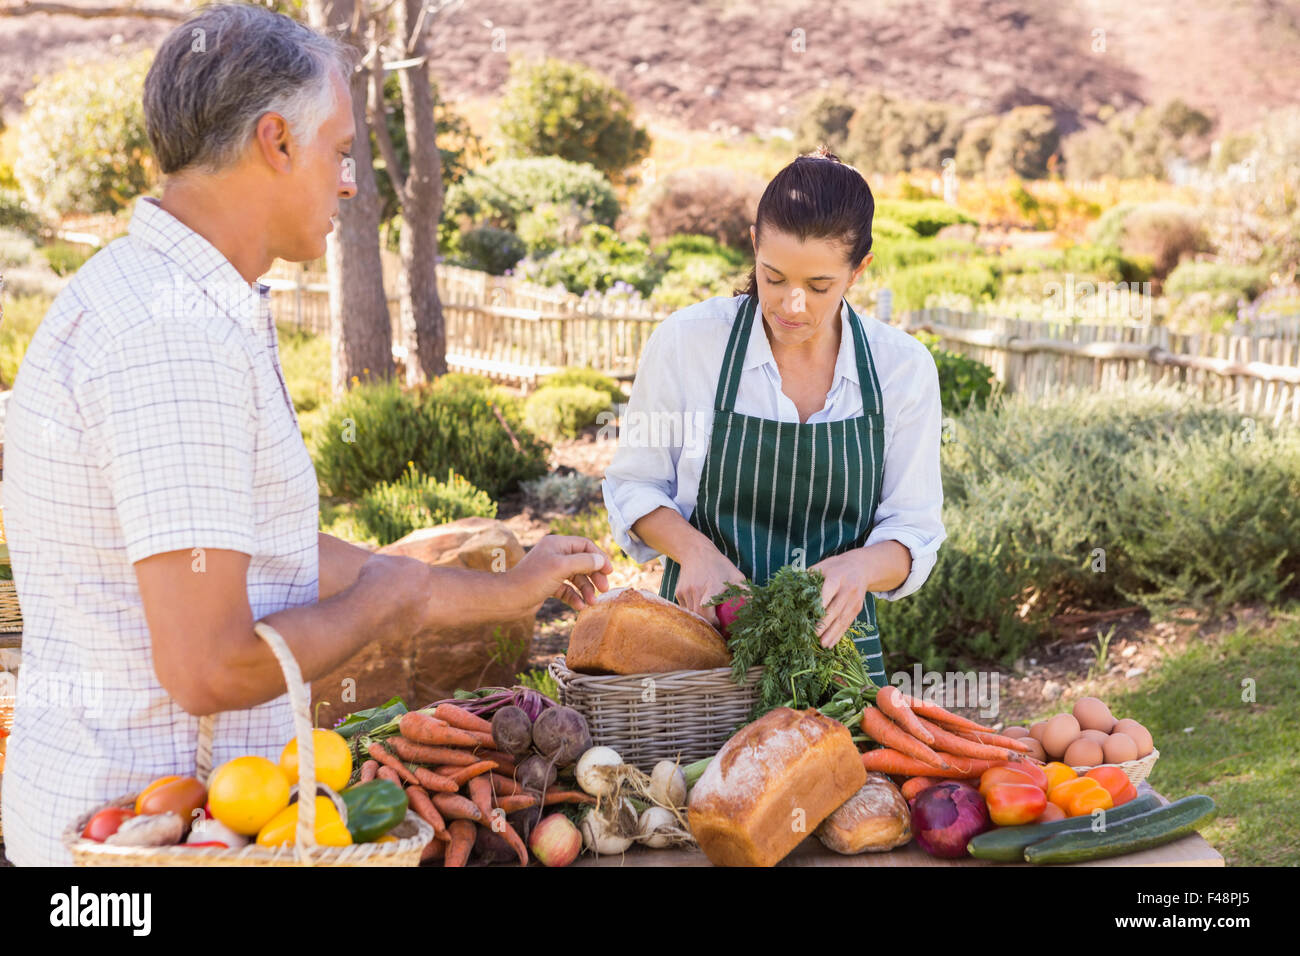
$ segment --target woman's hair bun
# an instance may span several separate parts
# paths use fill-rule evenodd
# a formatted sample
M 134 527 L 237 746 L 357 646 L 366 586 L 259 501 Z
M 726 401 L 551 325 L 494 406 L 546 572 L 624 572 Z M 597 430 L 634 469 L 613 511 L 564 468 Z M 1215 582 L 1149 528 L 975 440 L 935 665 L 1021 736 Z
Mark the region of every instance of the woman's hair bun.
M 830 150 L 825 144 L 821 144 L 814 150 L 806 155 L 812 158 L 824 158 L 836 162 L 842 162 L 839 157 Z

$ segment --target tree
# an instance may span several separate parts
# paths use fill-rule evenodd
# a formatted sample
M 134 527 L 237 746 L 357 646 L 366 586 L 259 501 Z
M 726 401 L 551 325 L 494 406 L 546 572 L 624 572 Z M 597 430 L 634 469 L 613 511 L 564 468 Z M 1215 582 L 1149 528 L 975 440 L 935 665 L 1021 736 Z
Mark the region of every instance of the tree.
M 993 135 L 986 161 L 986 175 L 1001 177 L 1014 174 L 1023 178 L 1042 178 L 1048 176 L 1050 159 L 1058 151 L 1060 136 L 1051 109 L 1045 105 L 1016 107 L 1003 115 Z

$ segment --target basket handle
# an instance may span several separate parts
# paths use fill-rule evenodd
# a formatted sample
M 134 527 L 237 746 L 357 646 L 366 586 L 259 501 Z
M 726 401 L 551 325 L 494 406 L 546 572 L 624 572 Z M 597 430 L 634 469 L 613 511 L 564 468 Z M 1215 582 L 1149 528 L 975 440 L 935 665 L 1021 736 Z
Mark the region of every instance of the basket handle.
M 314 836 L 317 787 L 314 756 L 314 741 L 308 694 L 297 662 L 283 637 L 265 621 L 254 623 L 254 632 L 269 645 L 283 671 L 292 709 L 298 748 L 298 818 L 294 849 L 296 861 L 305 866 L 313 865 L 312 850 L 316 848 Z M 213 715 L 204 715 L 199 721 L 196 760 L 197 778 L 206 786 L 213 767 L 213 728 L 215 719 Z

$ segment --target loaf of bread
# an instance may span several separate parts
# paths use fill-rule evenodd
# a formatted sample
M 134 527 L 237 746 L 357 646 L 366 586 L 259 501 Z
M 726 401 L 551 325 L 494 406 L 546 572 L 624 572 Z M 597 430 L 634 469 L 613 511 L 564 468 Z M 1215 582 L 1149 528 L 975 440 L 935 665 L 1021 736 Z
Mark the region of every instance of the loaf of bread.
M 910 841 L 912 834 L 909 808 L 899 789 L 885 775 L 873 772 L 867 774 L 867 782 L 848 800 L 817 827 L 815 834 L 823 845 L 835 852 L 847 855 L 891 850 Z
M 860 789 L 867 775 L 847 727 L 813 710 L 801 711 L 778 707 L 736 733 L 719 751 L 691 792 L 688 808 L 690 830 L 709 860 L 719 866 L 772 866 L 786 856 L 824 820 Z
M 572 670 L 583 673 L 634 674 L 729 667 L 732 659 L 721 636 L 705 619 L 649 591 L 628 588 L 610 590 L 579 614 L 569 641 L 565 664 Z

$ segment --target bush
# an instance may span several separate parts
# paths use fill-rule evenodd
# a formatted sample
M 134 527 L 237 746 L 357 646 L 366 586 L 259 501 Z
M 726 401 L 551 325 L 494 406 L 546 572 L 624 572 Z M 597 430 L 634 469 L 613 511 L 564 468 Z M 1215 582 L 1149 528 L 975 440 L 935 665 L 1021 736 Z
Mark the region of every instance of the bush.
M 650 137 L 646 130 L 635 123 L 633 104 L 626 94 L 593 71 L 579 64 L 549 58 L 539 63 L 512 62 L 510 75 L 497 116 L 496 129 L 510 152 L 520 156 L 554 156 L 577 163 L 586 163 L 618 179 L 624 171 L 650 154 Z
M 1051 109 L 1046 106 L 1025 106 L 1014 108 L 1002 116 L 992 136 L 985 166 L 986 175 L 997 178 L 1013 174 L 1022 178 L 1043 178 L 1049 174 L 1049 162 L 1058 149 L 1060 141 L 1059 133 Z
M 917 238 L 918 234 L 910 227 L 888 216 L 873 214 L 872 229 L 873 242 L 884 239 L 896 240 Z
M 1171 273 L 1183 256 L 1210 250 L 1205 228 L 1195 210 L 1177 203 L 1160 202 L 1141 205 L 1131 212 L 1124 221 L 1124 237 L 1120 248 L 1124 255 L 1151 259 L 1153 277 L 1163 278 Z
M 535 502 L 539 509 L 547 511 L 564 511 L 572 513 L 592 499 L 600 496 L 602 483 L 600 479 L 574 471 L 566 474 L 552 473 L 534 481 L 523 483 L 522 487 L 526 495 Z
M 537 258 L 529 257 L 522 260 L 517 272 L 527 279 L 547 286 L 562 285 L 569 291 L 579 295 L 589 290 L 605 292 L 624 282 L 644 297 L 649 296 L 663 274 L 662 264 L 653 257 L 648 246 L 644 242 L 623 240 L 610 228 L 596 223 L 581 229 L 579 244 L 560 248 L 545 257 Z
M 813 92 L 801 110 L 795 133 L 795 145 L 800 153 L 811 152 L 822 144 L 838 155 L 844 155 L 850 122 L 855 112 L 855 106 L 851 96 L 841 84 L 831 88 Z
M 958 223 L 968 223 L 975 224 L 975 220 L 939 199 L 925 200 L 896 200 L 882 199 L 875 202 L 875 214 L 902 225 L 922 237 L 933 236 L 946 226 Z
M 323 494 L 356 499 L 379 483 L 399 479 L 408 460 L 426 474 L 443 474 L 450 468 L 496 499 L 521 482 L 546 473 L 549 448 L 524 425 L 522 402 L 505 395 L 485 380 L 467 376 L 443 376 L 428 385 L 407 391 L 394 382 L 358 385 L 331 407 L 315 439 L 314 457 Z M 509 430 L 498 420 L 494 407 L 503 415 Z M 510 433 L 521 443 L 516 452 Z
M 524 404 L 524 421 L 531 430 L 552 441 L 575 438 L 584 428 L 597 423 L 597 416 L 612 406 L 609 394 L 584 385 L 557 385 L 539 389 L 527 398 Z
M 916 169 L 939 170 L 943 160 L 955 154 L 967 113 L 959 108 L 940 103 L 894 99 L 877 91 L 856 100 L 856 109 L 848 122 L 846 138 L 843 146 L 845 158 L 866 175 L 873 173 L 892 174 Z
M 1057 609 L 1067 605 L 1103 608 L 1138 603 L 1159 614 L 1177 604 L 1212 611 L 1238 601 L 1274 601 L 1300 568 L 1294 542 L 1300 534 L 1300 432 L 1257 425 L 1229 409 L 1207 405 L 1177 391 L 1132 387 L 1115 394 L 1077 393 L 1044 400 L 994 399 L 986 409 L 963 412 L 942 452 L 946 539 L 930 579 L 919 592 L 899 602 L 879 602 L 886 650 L 935 670 L 992 660 L 1010 664 Z
M 899 269 L 883 280 L 893 292 L 893 306 L 896 311 L 925 308 L 928 296 L 948 293 L 966 296 L 975 302 L 991 299 L 997 292 L 997 280 L 992 267 L 986 261 L 967 261 L 963 262 L 935 262 Z
M 488 495 L 450 470 L 445 481 L 439 481 L 421 473 L 412 463 L 408 463 L 408 469 L 398 481 L 381 483 L 368 491 L 359 502 L 354 516 L 362 528 L 382 545 L 391 543 L 418 529 L 430 527 L 469 517 L 497 517 L 497 505 Z
M 448 190 L 445 203 L 445 217 L 462 221 L 466 228 L 476 224 L 491 225 L 516 232 L 521 214 L 549 203 L 565 209 L 574 208 L 591 221 L 612 226 L 621 210 L 610 182 L 591 164 L 570 162 L 558 157 L 499 160 L 478 169 Z
M 495 275 L 503 275 L 515 267 L 528 251 L 524 240 L 510 231 L 492 226 L 480 226 L 461 233 L 455 255 L 450 257 L 453 263 Z
M 749 229 L 755 220 L 757 205 L 766 186 L 761 180 L 749 174 L 722 167 L 691 167 L 672 172 L 646 191 L 647 195 L 637 216 L 644 220 L 650 243 L 656 244 L 682 234 L 707 236 L 732 249 L 744 251 L 753 249 Z
M 573 386 L 581 386 L 593 389 L 607 395 L 610 405 L 627 401 L 627 397 L 618 383 L 613 379 L 594 369 L 583 367 L 567 367 L 545 378 L 540 384 L 539 389 Z
M 747 275 L 749 258 L 739 251 L 722 244 L 712 237 L 693 235 L 676 235 L 652 248 L 654 255 L 664 260 L 664 274 L 650 296 L 657 305 L 675 310 L 717 295 L 730 296 L 734 288 L 743 283 Z
M 1162 290 L 1171 297 L 1182 297 L 1194 292 L 1213 291 L 1228 291 L 1248 301 L 1258 297 L 1269 285 L 1269 275 L 1266 269 L 1258 266 L 1232 265 L 1222 263 L 1185 261 L 1178 265 L 1169 275 Z
M 15 174 L 30 202 L 50 214 L 118 212 L 153 185 L 156 177 L 145 128 L 142 100 L 144 78 L 153 57 L 150 51 L 132 57 L 74 66 L 38 83 L 26 96 L 27 110 L 21 124 Z
M 90 247 L 60 241 L 41 247 L 40 252 L 56 275 L 63 277 L 72 275 L 88 260 L 95 250 Z
M 987 159 L 1001 118 L 997 115 L 986 115 L 974 118 L 965 124 L 957 145 L 954 160 L 956 173 L 961 176 L 973 178 L 984 177 Z
M 593 222 L 590 211 L 571 202 L 565 206 L 555 203 L 543 203 L 518 215 L 517 234 L 526 247 L 526 254 L 538 257 L 546 255 L 563 246 L 575 244 L 580 241 L 582 229 Z
M 911 239 L 888 240 L 872 247 L 874 257 L 871 270 L 884 274 L 899 269 L 944 260 L 964 259 L 982 254 L 980 248 L 974 243 L 950 240 L 916 238 L 914 232 Z
M 989 366 L 975 359 L 943 348 L 938 336 L 920 331 L 916 336 L 928 348 L 936 363 L 939 378 L 941 402 L 944 413 L 955 414 L 971 407 L 984 408 L 992 392 L 995 375 Z

